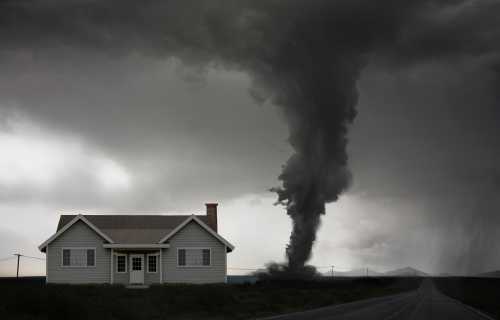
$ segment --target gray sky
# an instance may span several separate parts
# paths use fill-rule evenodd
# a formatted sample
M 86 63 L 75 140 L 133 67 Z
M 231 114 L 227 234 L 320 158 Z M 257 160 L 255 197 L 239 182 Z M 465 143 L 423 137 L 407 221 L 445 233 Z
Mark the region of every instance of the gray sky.
M 149 1 L 139 10 L 127 0 L 113 6 L 92 1 L 25 1 L 2 1 L 0 9 L 0 93 L 0 259 L 18 251 L 41 257 L 35 248 L 55 231 L 59 213 L 203 213 L 205 202 L 219 201 L 220 232 L 237 247 L 228 257 L 230 267 L 258 267 L 271 260 L 282 261 L 292 225 L 282 206 L 273 206 L 277 196 L 267 189 L 278 185 L 281 167 L 293 152 L 287 140 L 291 124 L 278 100 L 254 98 L 276 91 L 276 78 L 266 76 L 258 58 L 275 49 L 275 43 L 293 43 L 293 34 L 281 35 L 303 14 L 295 1 L 252 7 L 248 3 L 174 2 L 163 5 Z M 472 273 L 500 269 L 500 224 L 499 107 L 500 25 L 495 17 L 500 13 L 498 2 L 486 1 L 428 1 L 424 6 L 410 0 L 405 9 L 387 0 L 379 5 L 397 18 L 390 26 L 362 14 L 373 11 L 368 1 L 337 1 L 327 5 L 333 17 L 348 12 L 361 26 L 335 20 L 333 26 L 346 28 L 344 39 L 331 30 L 333 43 L 327 41 L 320 46 L 343 48 L 343 40 L 352 48 L 363 47 L 363 64 L 356 82 L 358 93 L 357 116 L 349 129 L 347 151 L 353 180 L 350 189 L 337 201 L 327 205 L 310 263 L 320 266 L 337 265 L 339 270 L 366 266 L 380 271 L 410 265 L 428 272 Z M 24 273 L 43 274 L 44 263 L 26 262 Z M 366 39 L 359 30 L 375 21 L 374 35 Z M 14 273 L 13 264 L 0 262 L 0 276 Z M 324 6 L 323 1 L 312 1 L 311 10 L 303 13 L 315 22 L 314 6 Z M 286 24 L 272 19 L 291 18 Z

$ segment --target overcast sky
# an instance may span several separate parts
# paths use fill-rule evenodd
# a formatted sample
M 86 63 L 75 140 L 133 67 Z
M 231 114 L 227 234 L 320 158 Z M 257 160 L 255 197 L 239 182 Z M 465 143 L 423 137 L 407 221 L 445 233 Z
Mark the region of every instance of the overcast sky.
M 277 7 L 251 7 L 248 2 L 174 2 L 164 5 L 148 0 L 140 10 L 132 2 L 58 1 L 0 1 L 0 242 L 0 260 L 16 252 L 42 257 L 36 247 L 54 233 L 60 213 L 204 213 L 204 202 L 218 202 L 220 233 L 237 247 L 228 257 L 229 267 L 254 268 L 273 260 L 282 261 L 292 225 L 283 207 L 273 205 L 277 197 L 268 189 L 279 185 L 278 174 L 293 151 L 288 142 L 289 121 L 276 100 L 256 98 L 255 89 L 272 89 L 260 75 L 261 67 L 253 56 L 274 48 L 256 40 L 263 36 L 254 32 L 259 23 L 250 19 Z M 328 203 L 310 263 L 319 266 L 335 265 L 338 270 L 367 267 L 380 271 L 411 265 L 426 272 L 476 273 L 500 268 L 500 140 L 500 7 L 497 1 L 424 1 L 428 7 L 418 7 L 413 0 L 409 10 L 400 8 L 392 1 L 381 1 L 379 9 L 361 1 L 327 1 L 330 12 L 349 13 L 353 21 L 372 22 L 362 14 L 392 8 L 395 16 L 415 24 L 394 23 L 397 36 L 380 35 L 368 49 L 363 49 L 363 65 L 355 82 L 358 93 L 357 116 L 349 128 L 347 149 L 353 182 L 337 202 Z M 264 21 L 262 30 L 279 29 L 300 15 L 295 1 L 270 1 L 282 9 L 276 17 L 292 19 Z M 205 35 L 215 31 L 199 22 L 208 9 L 211 22 L 226 29 L 234 25 L 225 20 L 238 20 L 237 30 L 224 30 L 224 37 L 237 38 L 233 47 L 224 45 Z M 44 274 L 44 263 L 32 260 L 21 266 L 24 274 Z M 0 262 L 0 275 L 13 275 L 14 261 Z M 364 38 L 346 29 L 344 41 Z M 269 36 L 273 44 L 286 38 L 277 31 Z M 162 41 L 181 33 L 171 46 Z M 311 1 L 311 7 L 326 5 L 321 1 Z

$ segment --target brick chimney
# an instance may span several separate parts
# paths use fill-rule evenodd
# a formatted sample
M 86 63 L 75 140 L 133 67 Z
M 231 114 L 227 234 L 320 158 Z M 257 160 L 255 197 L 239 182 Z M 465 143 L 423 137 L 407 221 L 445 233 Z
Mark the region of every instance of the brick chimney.
M 217 232 L 217 209 L 218 203 L 206 203 L 206 214 L 208 218 L 208 224 L 213 230 Z

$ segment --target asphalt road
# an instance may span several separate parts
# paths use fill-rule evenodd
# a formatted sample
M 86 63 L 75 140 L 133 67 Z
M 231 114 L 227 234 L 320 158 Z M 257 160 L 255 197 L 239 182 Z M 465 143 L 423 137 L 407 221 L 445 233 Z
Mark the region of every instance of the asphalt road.
M 354 320 L 362 320 L 366 319 L 375 320 L 400 320 L 404 319 L 415 320 L 445 319 L 464 320 L 477 320 L 492 319 L 474 309 L 448 297 L 439 292 L 434 285 L 431 279 L 425 279 L 418 290 L 407 293 L 365 300 L 334 306 L 302 312 L 265 318 L 267 320 L 327 320 L 331 319 Z

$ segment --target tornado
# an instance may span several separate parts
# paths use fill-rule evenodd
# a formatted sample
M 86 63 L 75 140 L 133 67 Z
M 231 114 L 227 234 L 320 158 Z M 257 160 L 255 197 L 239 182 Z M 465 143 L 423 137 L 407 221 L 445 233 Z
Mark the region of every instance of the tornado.
M 332 58 L 330 54 L 328 67 L 316 59 L 305 60 L 295 56 L 296 61 L 290 63 L 294 76 L 289 82 L 286 92 L 289 103 L 282 106 L 288 119 L 290 133 L 289 140 L 294 152 L 285 164 L 279 177 L 283 186 L 272 189 L 278 194 L 278 202 L 286 207 L 287 213 L 292 220 L 292 230 L 289 243 L 286 249 L 289 270 L 296 272 L 300 270 L 311 256 L 311 251 L 322 216 L 325 212 L 325 204 L 337 200 L 340 194 L 348 188 L 351 178 L 347 162 L 347 135 L 349 124 L 354 120 L 356 113 L 357 92 L 355 86 L 361 63 L 350 57 L 333 57 L 337 62 L 331 63 Z

